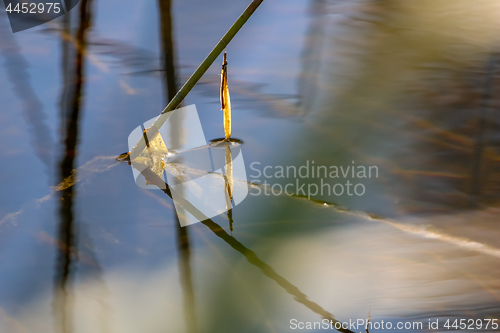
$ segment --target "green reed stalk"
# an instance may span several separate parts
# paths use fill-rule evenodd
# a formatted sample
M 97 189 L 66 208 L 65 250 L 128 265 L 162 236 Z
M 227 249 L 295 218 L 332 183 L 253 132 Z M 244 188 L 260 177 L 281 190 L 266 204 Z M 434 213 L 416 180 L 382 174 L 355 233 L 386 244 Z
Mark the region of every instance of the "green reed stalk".
M 237 33 L 264 0 L 253 0 L 250 4 L 231 27 L 208 55 L 182 87 L 164 109 L 160 115 L 167 113 L 176 109 L 195 85 Z M 151 140 L 155 137 L 161 127 L 169 117 L 159 117 L 146 131 L 147 137 Z M 140 155 L 146 146 L 145 140 L 139 140 L 139 141 L 128 154 L 119 156 L 120 159 L 130 157 L 131 160 Z

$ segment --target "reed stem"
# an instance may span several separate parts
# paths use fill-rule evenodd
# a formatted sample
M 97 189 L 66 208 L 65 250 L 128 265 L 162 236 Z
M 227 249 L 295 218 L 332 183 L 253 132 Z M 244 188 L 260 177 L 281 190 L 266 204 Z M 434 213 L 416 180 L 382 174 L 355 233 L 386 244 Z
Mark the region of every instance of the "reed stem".
M 176 109 L 195 85 L 237 33 L 264 0 L 253 0 L 213 49 L 186 82 L 164 109 L 160 115 L 167 113 Z M 156 135 L 161 127 L 169 117 L 160 117 L 145 131 L 148 138 L 153 139 Z M 139 140 L 139 141 L 128 154 L 120 155 L 120 159 L 130 158 L 132 160 L 139 156 L 145 148 L 145 144 L 144 140 Z

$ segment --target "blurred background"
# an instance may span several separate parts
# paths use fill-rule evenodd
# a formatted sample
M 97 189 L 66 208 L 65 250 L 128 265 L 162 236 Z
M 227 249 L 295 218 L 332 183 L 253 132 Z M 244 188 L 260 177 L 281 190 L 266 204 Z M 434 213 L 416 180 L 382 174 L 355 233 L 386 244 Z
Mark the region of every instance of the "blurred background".
M 291 332 L 290 320 L 306 321 L 364 319 L 370 315 L 372 321 L 422 322 L 426 332 L 428 319 L 500 319 L 500 97 L 500 3 L 494 0 L 363 0 L 265 0 L 227 48 L 229 85 L 232 101 L 233 136 L 244 141 L 241 147 L 249 176 L 253 161 L 263 166 L 302 166 L 308 162 L 326 166 L 377 165 L 379 177 L 362 180 L 367 192 L 362 196 L 334 195 L 300 196 L 251 194 L 233 210 L 233 233 L 226 215 L 183 228 L 179 227 L 171 199 L 161 191 L 144 190 L 135 185 L 129 164 L 115 162 L 115 157 L 128 150 L 127 137 L 134 128 L 158 114 L 246 7 L 250 0 L 121 1 L 82 0 L 69 14 L 35 28 L 13 34 L 4 10 L 0 14 L 0 157 L 0 332 L 128 333 L 143 332 Z M 196 104 L 207 140 L 223 137 L 219 97 L 221 59 L 217 60 L 185 99 L 185 105 Z M 269 184 L 295 183 L 295 179 L 271 178 Z M 482 327 L 474 326 L 474 331 L 495 331 Z

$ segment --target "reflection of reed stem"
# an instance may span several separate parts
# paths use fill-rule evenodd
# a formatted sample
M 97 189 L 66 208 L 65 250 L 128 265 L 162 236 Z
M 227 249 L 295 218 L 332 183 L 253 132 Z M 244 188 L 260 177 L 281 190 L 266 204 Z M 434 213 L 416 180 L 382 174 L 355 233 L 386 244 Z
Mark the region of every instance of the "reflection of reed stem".
M 226 52 L 224 52 L 223 59 L 221 75 L 221 84 L 220 93 L 221 109 L 223 112 L 223 122 L 225 137 L 226 140 L 229 140 L 231 135 L 231 109 L 230 98 L 227 80 L 227 67 Z
M 232 207 L 233 195 L 233 174 L 232 153 L 228 143 L 225 147 L 225 173 L 224 177 L 225 183 L 226 207 L 227 214 L 231 233 L 232 235 L 233 229 Z
M 187 332 L 192 333 L 198 332 L 197 325 L 196 307 L 194 291 L 192 280 L 192 274 L 190 260 L 191 254 L 189 233 L 187 228 L 180 227 L 179 220 L 174 205 L 174 221 L 177 233 L 177 245 L 179 260 L 178 259 L 180 279 L 183 292 L 183 302 L 185 319 Z M 169 102 L 173 99 L 177 91 L 173 27 L 171 11 L 171 0 L 159 0 L 160 24 L 161 47 L 164 75 L 164 94 Z M 182 140 L 182 129 L 174 129 L 171 133 L 171 142 Z
M 71 22 L 71 15 L 63 15 L 61 22 L 61 61 L 62 85 L 62 89 L 60 99 L 60 104 L 61 113 L 60 111 L 61 123 L 61 133 L 65 132 L 64 131 L 64 122 L 66 118 L 66 108 L 68 93 L 68 89 L 70 86 L 70 78 L 71 80 L 70 71 L 70 64 L 68 60 L 70 57 L 70 42 L 63 36 L 70 36 L 71 34 L 70 30 Z
M 60 211 L 60 222 L 58 228 L 58 241 L 65 246 L 59 248 L 57 255 L 56 272 L 54 280 L 55 287 L 53 305 L 54 316 L 58 316 L 56 331 L 67 333 L 73 332 L 73 304 L 71 296 L 72 269 L 75 244 L 74 223 L 74 209 L 73 205 L 75 194 L 74 186 L 70 186 L 61 190 Z M 76 39 L 81 47 L 77 48 L 74 59 L 72 81 L 67 89 L 68 96 L 63 106 L 61 103 L 64 119 L 66 135 L 64 141 L 64 153 L 60 165 L 60 178 L 61 182 L 72 176 L 76 178 L 74 170 L 78 136 L 78 125 L 82 101 L 84 76 L 84 50 L 87 43 L 87 31 L 90 26 L 92 14 L 91 10 L 92 0 L 81 0 L 79 18 L 79 26 L 76 32 Z
M 324 319 L 326 319 L 334 324 L 340 322 L 335 319 L 333 315 L 324 309 L 318 304 L 308 299 L 306 295 L 299 290 L 298 288 L 276 272 L 273 268 L 264 262 L 251 250 L 247 248 L 235 238 L 227 233 L 222 227 L 207 217 L 202 223 L 207 227 L 217 236 L 223 240 L 234 249 L 245 257 L 249 263 L 259 268 L 262 273 L 274 281 L 288 293 L 292 295 L 296 301 L 302 304 L 314 312 L 318 314 Z M 144 168 L 141 173 L 150 183 L 155 185 L 171 198 L 173 189 L 159 177 L 148 168 Z M 199 212 L 197 208 L 187 201 L 183 201 L 182 204 L 184 209 L 189 212 L 197 212 L 192 216 L 205 215 Z M 345 333 L 354 333 L 347 329 L 341 328 L 337 331 Z
M 182 87 L 170 101 L 161 114 L 164 114 L 177 108 L 186 96 L 220 54 L 263 1 L 264 0 L 253 0 L 249 6 L 245 10 L 231 27 L 190 77 Z M 151 139 L 155 137 L 161 127 L 168 118 L 169 117 L 159 117 L 147 130 L 147 136 Z M 144 140 L 139 140 L 137 143 L 127 156 L 119 157 L 124 158 L 130 156 L 131 161 L 132 160 L 139 156 L 145 148 Z

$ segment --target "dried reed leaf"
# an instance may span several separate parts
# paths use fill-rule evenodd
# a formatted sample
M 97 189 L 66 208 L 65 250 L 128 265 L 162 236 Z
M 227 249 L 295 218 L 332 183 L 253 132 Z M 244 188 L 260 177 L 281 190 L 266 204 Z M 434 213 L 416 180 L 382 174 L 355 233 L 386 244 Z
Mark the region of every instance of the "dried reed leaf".
M 233 194 L 233 165 L 232 161 L 233 161 L 232 153 L 228 142 L 225 147 L 225 174 L 224 176 L 226 188 L 226 209 L 228 216 L 230 228 L 231 234 L 233 230 L 232 208 Z
M 221 87 L 220 91 L 221 109 L 223 111 L 223 115 L 224 131 L 226 140 L 229 140 L 231 135 L 231 109 L 229 91 L 227 81 L 227 67 L 226 52 L 224 52 L 223 59 L 222 69 L 221 74 Z

